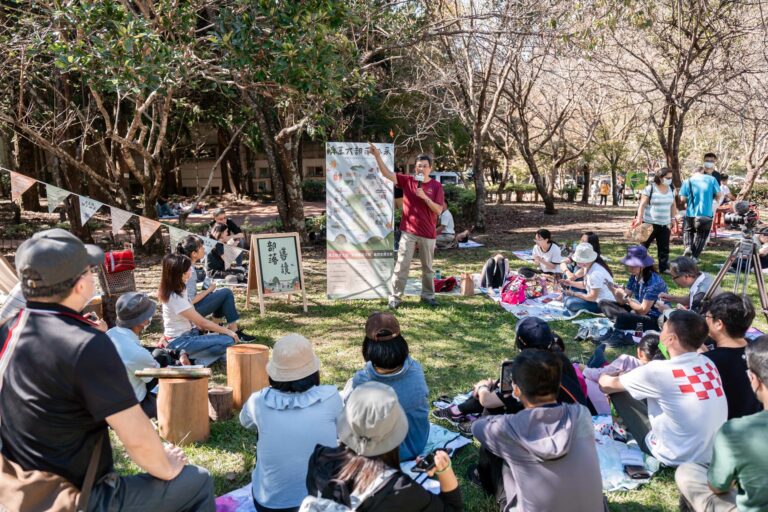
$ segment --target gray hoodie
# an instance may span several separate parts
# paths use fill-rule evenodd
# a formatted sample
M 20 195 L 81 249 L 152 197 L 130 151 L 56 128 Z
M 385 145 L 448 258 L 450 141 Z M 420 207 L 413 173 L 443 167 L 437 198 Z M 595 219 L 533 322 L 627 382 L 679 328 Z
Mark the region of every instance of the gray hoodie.
M 482 417 L 473 424 L 472 431 L 476 439 L 491 452 L 505 460 L 503 475 L 507 505 L 505 510 L 515 510 L 519 512 L 558 512 L 563 511 L 598 512 L 604 510 L 601 477 L 591 417 L 587 408 L 578 404 L 559 404 L 559 405 L 526 409 L 516 414 L 489 416 Z M 517 499 L 516 508 L 512 508 L 513 499 L 516 495 Z

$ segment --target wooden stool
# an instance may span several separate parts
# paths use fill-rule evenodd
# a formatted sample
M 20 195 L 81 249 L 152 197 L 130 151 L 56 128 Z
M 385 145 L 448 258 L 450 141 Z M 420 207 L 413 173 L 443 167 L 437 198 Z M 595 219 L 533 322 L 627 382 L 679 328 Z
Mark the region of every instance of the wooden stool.
M 135 376 L 158 378 L 160 387 L 157 404 L 159 429 L 161 437 L 170 442 L 178 445 L 182 445 L 206 440 L 210 433 L 208 410 L 208 380 L 212 371 L 208 368 L 184 369 L 184 367 L 170 367 L 166 368 L 150 368 L 136 371 Z
M 269 346 L 254 344 L 240 344 L 227 348 L 227 385 L 233 389 L 233 402 L 235 408 L 240 409 L 253 392 L 257 391 L 269 385 L 266 367 L 269 357 Z
M 208 390 L 209 411 L 208 409 L 209 418 L 213 421 L 223 421 L 232 417 L 233 413 L 233 391 L 231 387 L 221 386 L 215 386 Z

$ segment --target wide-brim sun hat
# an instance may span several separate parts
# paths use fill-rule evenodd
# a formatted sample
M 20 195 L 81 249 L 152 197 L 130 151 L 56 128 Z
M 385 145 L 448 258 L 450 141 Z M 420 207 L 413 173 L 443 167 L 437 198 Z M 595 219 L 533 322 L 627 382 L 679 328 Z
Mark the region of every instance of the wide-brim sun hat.
M 369 457 L 379 456 L 398 448 L 407 436 L 409 427 L 407 417 L 397 398 L 395 391 L 389 386 L 376 382 L 368 382 L 354 389 L 350 395 L 344 408 L 337 419 L 337 432 L 340 441 L 358 455 Z
M 290 382 L 299 380 L 309 376 L 320 370 L 320 360 L 313 351 L 311 343 L 304 337 L 295 333 L 291 333 L 280 338 L 275 344 L 272 350 L 272 357 L 266 367 L 267 373 L 272 380 L 279 382 Z
M 648 254 L 647 248 L 641 245 L 627 247 L 627 255 L 619 261 L 623 264 L 630 267 L 640 267 L 644 268 L 653 265 L 654 261 L 653 257 Z
M 593 262 L 597 259 L 598 255 L 591 244 L 587 243 L 580 243 L 576 248 L 575 252 L 571 257 L 572 261 L 579 263 L 589 263 Z

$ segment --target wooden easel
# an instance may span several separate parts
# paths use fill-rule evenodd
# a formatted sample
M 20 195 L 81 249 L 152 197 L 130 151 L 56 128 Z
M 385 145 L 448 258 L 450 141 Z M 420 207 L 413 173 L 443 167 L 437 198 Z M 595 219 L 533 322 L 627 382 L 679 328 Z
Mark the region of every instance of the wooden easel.
M 286 297 L 289 303 L 292 295 L 302 293 L 303 309 L 305 313 L 308 311 L 307 305 L 305 277 L 304 279 L 300 239 L 299 234 L 295 232 L 292 233 L 277 233 L 258 235 L 252 235 L 250 244 L 248 276 L 246 291 L 246 307 L 250 307 L 250 297 L 251 291 L 255 288 L 257 291 L 260 310 L 260 316 L 265 316 L 265 295 L 264 284 L 262 280 L 262 274 L 259 240 L 270 239 L 278 239 L 293 238 L 296 250 L 296 260 L 298 268 L 300 284 L 300 290 L 293 290 L 282 292 L 269 292 L 269 296 Z

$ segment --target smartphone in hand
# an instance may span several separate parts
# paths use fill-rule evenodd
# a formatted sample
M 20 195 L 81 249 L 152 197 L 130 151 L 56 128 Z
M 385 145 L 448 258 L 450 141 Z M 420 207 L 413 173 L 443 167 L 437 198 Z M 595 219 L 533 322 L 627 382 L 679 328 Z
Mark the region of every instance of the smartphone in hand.
M 418 473 L 425 473 L 431 471 L 435 466 L 435 453 L 437 450 L 446 452 L 449 456 L 453 450 L 450 448 L 440 448 L 435 450 L 419 460 L 413 468 L 412 471 Z

